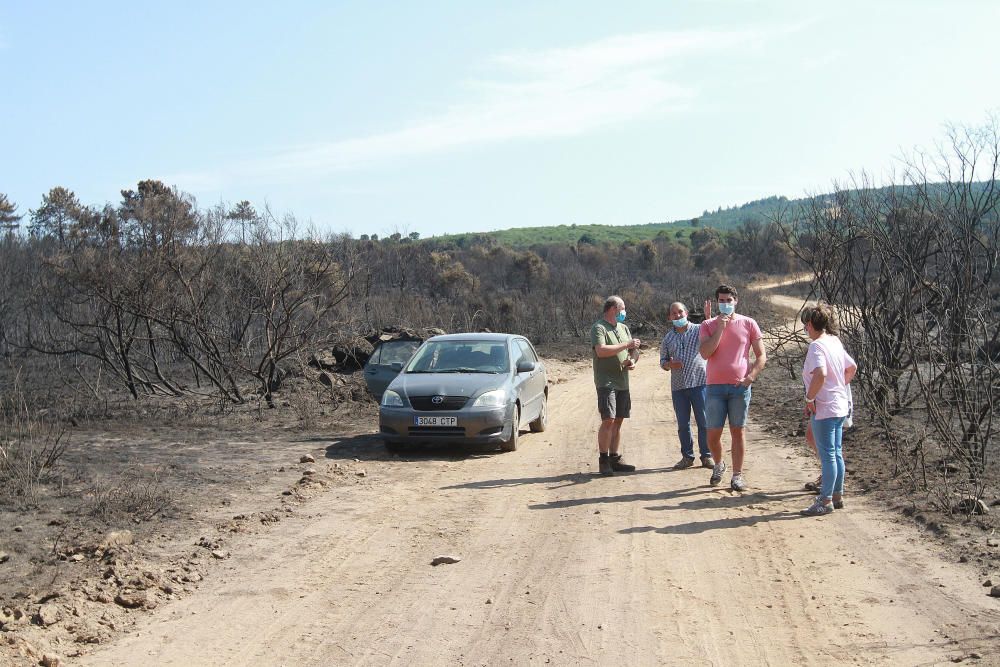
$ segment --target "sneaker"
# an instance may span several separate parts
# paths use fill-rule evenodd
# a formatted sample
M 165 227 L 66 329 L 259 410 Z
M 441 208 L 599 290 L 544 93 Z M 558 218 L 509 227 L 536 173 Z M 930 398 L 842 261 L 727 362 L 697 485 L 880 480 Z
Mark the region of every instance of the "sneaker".
M 747 486 L 742 473 L 738 472 L 733 474 L 731 481 L 731 490 L 738 492 L 742 492 L 746 490 Z
M 712 474 L 709 482 L 711 486 L 718 486 L 720 483 L 727 468 L 725 462 L 721 462 L 714 465 Z
M 807 508 L 800 511 L 800 514 L 807 516 L 822 516 L 833 512 L 834 509 L 831 505 L 823 503 L 820 498 L 816 498 L 812 504 Z
M 685 469 L 693 467 L 695 458 L 693 457 L 682 456 L 684 457 L 674 465 L 674 469 Z
M 819 493 L 821 488 L 822 482 L 822 476 L 819 476 L 813 481 L 805 483 L 804 487 L 806 491 L 811 491 L 815 493 Z
M 599 457 L 599 474 L 604 475 L 612 475 L 613 473 L 612 463 L 611 462 L 610 457 L 604 456 Z
M 715 462 L 711 455 L 701 456 L 701 468 L 714 468 Z
M 842 497 L 838 499 L 838 498 L 834 497 L 832 501 L 833 508 L 839 510 L 844 508 L 844 503 Z
M 625 463 L 620 455 L 616 455 L 612 454 L 610 457 L 610 466 L 614 472 L 633 472 L 636 470 L 636 466 Z

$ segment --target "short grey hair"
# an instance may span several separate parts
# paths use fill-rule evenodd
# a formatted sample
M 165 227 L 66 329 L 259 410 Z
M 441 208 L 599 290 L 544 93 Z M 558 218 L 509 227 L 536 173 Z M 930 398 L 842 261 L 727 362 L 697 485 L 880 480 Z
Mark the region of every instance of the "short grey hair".
M 689 313 L 688 309 L 684 303 L 677 301 L 679 302 L 675 302 L 671 303 L 668 310 L 673 310 L 674 306 L 680 306 L 680 307 L 685 313 Z
M 616 295 L 608 296 L 604 302 L 603 311 L 601 311 L 606 313 L 609 309 L 613 308 L 617 308 L 619 305 L 624 306 L 624 302 L 622 298 Z

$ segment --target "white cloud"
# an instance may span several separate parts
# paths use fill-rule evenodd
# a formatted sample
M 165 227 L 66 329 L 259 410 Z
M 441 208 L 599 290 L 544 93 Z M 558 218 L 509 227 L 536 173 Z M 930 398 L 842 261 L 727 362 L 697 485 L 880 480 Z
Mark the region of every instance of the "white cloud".
M 288 180 L 359 167 L 379 162 L 482 144 L 583 134 L 603 126 L 618 124 L 641 117 L 684 109 L 696 97 L 697 91 L 671 81 L 671 70 L 681 65 L 681 59 L 707 52 L 728 50 L 758 40 L 761 34 L 749 31 L 696 31 L 643 33 L 611 37 L 575 47 L 506 53 L 490 58 L 485 69 L 491 74 L 468 81 L 463 87 L 464 98 L 434 117 L 410 122 L 401 128 L 378 134 L 296 148 L 210 170 L 175 175 L 167 180 L 192 191 L 217 190 L 226 183 Z

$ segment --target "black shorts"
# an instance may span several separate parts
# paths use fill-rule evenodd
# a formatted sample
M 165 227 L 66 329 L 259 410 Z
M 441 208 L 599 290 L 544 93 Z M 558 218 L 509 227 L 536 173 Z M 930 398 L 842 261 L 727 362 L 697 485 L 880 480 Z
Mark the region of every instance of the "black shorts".
M 598 408 L 602 419 L 626 418 L 630 417 L 630 411 L 631 405 L 630 394 L 628 390 L 619 390 L 598 387 L 597 390 L 597 396 Z

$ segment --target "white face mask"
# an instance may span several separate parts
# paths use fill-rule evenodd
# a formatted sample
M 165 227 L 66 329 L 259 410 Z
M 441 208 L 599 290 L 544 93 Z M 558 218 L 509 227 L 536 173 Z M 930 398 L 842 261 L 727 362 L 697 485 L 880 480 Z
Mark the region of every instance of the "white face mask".
M 735 303 L 719 302 L 718 307 L 721 314 L 726 315 L 732 315 L 735 311 Z

